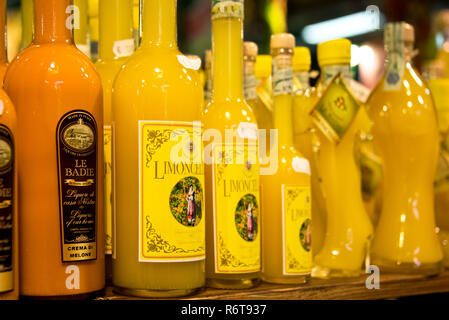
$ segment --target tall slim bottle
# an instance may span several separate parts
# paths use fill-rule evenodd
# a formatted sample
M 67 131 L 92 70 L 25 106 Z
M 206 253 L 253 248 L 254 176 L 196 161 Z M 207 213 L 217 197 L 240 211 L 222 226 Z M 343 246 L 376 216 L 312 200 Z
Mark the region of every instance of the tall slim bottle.
M 195 292 L 205 285 L 205 239 L 204 168 L 201 155 L 201 112 L 203 101 L 203 92 L 198 71 L 192 68 L 191 60 L 180 53 L 177 45 L 176 0 L 143 0 L 143 34 L 140 47 L 122 68 L 115 81 L 112 102 L 113 117 L 112 121 L 114 158 L 115 221 L 114 226 L 115 237 L 113 263 L 113 283 L 116 291 L 124 294 L 146 297 L 169 297 L 186 295 Z
M 18 197 L 17 186 L 17 163 L 15 138 L 17 127 L 16 114 L 14 106 L 4 90 L 0 87 L 0 104 L 2 107 L 0 110 L 0 153 L 1 157 L 0 162 L 0 300 L 7 300 L 18 299 L 19 295 L 19 245 L 18 232 L 19 228 L 18 219 L 18 210 L 17 201 Z M 7 0 L 0 0 L 0 79 L 2 82 L 7 65 L 6 52 L 5 44 L 6 8 Z
M 206 268 L 208 284 L 210 287 L 236 289 L 252 287 L 258 283 L 261 264 L 260 255 L 260 222 L 259 167 L 257 159 L 257 124 L 255 116 L 244 99 L 243 82 L 243 30 L 244 4 L 243 0 L 231 1 L 214 0 L 212 7 L 213 59 L 213 92 L 204 121 L 207 128 L 210 141 L 205 150 L 206 170 L 206 208 L 207 218 L 206 234 L 207 256 Z
M 434 205 L 434 192 L 433 183 L 437 166 L 439 147 L 439 136 L 436 112 L 429 89 L 412 65 L 412 57 L 414 46 L 414 28 L 408 24 L 401 22 L 387 24 L 385 30 L 385 44 L 388 57 L 386 72 L 369 99 L 369 113 L 374 123 L 373 130 L 375 148 L 383 159 L 384 170 L 383 197 L 382 210 L 374 237 L 372 249 L 372 263 L 387 271 L 410 273 L 437 274 L 440 270 L 443 254 L 436 232 Z
M 112 189 L 112 93 L 114 80 L 120 69 L 134 51 L 133 24 L 132 16 L 133 12 L 132 0 L 99 0 L 100 35 L 99 44 L 99 58 L 95 66 L 102 80 L 104 100 L 104 185 L 104 208 L 105 230 L 105 242 L 106 264 L 107 279 L 112 279 L 112 263 L 111 259 L 112 251 L 112 204 L 113 200 Z
M 34 24 L 34 17 L 33 0 L 22 0 L 21 5 L 22 35 L 20 47 L 20 50 L 22 50 L 29 46 L 32 41 L 33 36 Z
M 87 297 L 103 289 L 105 284 L 104 274 L 103 177 L 103 121 L 101 80 L 88 58 L 74 46 L 72 31 L 65 24 L 70 15 L 66 10 L 73 3 L 69 0 L 35 0 L 35 29 L 33 43 L 13 60 L 7 70 L 4 85 L 16 108 L 18 121 L 17 148 L 18 165 L 21 173 L 20 188 L 20 243 L 21 295 L 38 297 L 69 296 L 77 298 Z
M 317 161 L 326 202 L 326 230 L 321 250 L 314 255 L 315 267 L 311 276 L 323 278 L 359 276 L 364 271 L 364 267 L 367 260 L 373 229 L 370 219 L 364 207 L 361 190 L 361 174 L 355 158 L 355 142 L 361 130 L 369 130 L 365 126 L 369 119 L 364 108 L 359 106 L 349 91 L 348 86 L 351 79 L 350 65 L 351 57 L 351 42 L 346 39 L 338 39 L 323 43 L 318 46 L 318 59 L 321 70 L 321 77 L 318 84 L 317 92 L 320 97 L 326 97 L 328 102 L 315 106 L 313 116 L 320 121 L 313 121 L 320 144 L 319 156 Z M 339 131 L 339 140 L 334 137 L 335 130 Z M 335 84 L 329 92 L 331 83 Z M 333 130 L 326 130 L 329 126 Z
M 290 34 L 276 34 L 271 37 L 271 48 L 273 59 L 273 99 L 274 103 L 273 126 L 278 132 L 278 145 L 271 146 L 271 153 L 274 148 L 278 148 L 278 168 L 276 173 L 261 176 L 262 228 L 262 279 L 267 282 L 280 283 L 304 283 L 309 280 L 312 269 L 311 232 L 311 195 L 310 166 L 308 161 L 294 148 L 292 114 L 294 81 L 292 59 L 294 53 L 295 37 Z

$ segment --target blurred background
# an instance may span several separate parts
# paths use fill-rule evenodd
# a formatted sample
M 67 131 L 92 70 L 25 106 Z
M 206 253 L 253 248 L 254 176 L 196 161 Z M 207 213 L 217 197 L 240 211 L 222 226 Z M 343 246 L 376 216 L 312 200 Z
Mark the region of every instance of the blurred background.
M 427 61 L 434 59 L 438 50 L 444 43 L 442 17 L 438 17 L 440 10 L 449 9 L 449 0 L 254 0 L 245 0 L 245 40 L 257 42 L 261 53 L 268 54 L 270 34 L 288 31 L 296 36 L 298 46 L 308 46 L 315 57 L 317 43 L 337 38 L 348 37 L 353 43 L 353 67 L 357 78 L 371 89 L 383 72 L 384 61 L 383 44 L 383 24 L 387 21 L 405 21 L 415 26 L 416 34 L 416 46 L 419 52 L 414 62 L 421 71 L 425 71 Z M 211 0 L 178 0 L 178 31 L 180 48 L 183 53 L 197 55 L 203 58 L 205 50 L 211 48 L 211 33 L 210 12 Z M 8 0 L 8 53 L 10 60 L 19 50 L 22 34 L 21 0 Z M 367 12 L 373 13 L 379 20 L 367 22 Z M 91 40 L 97 37 L 95 30 L 91 30 Z M 88 0 L 91 7 L 99 0 Z M 313 64 L 314 70 L 319 69 L 315 58 Z

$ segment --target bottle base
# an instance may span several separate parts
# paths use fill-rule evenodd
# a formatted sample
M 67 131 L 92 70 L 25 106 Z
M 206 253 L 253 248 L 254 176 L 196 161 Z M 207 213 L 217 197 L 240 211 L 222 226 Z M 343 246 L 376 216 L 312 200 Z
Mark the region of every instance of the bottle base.
M 207 287 L 218 289 L 228 289 L 232 290 L 247 289 L 253 288 L 259 285 L 260 281 L 260 277 L 255 277 L 257 278 L 237 279 L 228 279 L 212 278 L 208 278 L 206 282 Z
M 414 263 L 402 263 L 385 259 L 373 258 L 371 264 L 379 267 L 381 273 L 405 274 L 414 275 L 435 276 L 439 274 L 443 271 L 444 267 L 442 262 L 426 264 L 422 264 L 418 265 Z
M 274 277 L 263 275 L 261 277 L 264 282 L 275 284 L 292 284 L 290 285 L 299 284 L 304 284 L 308 283 L 311 277 L 311 274 L 304 274 L 306 275 L 294 276 Z
M 163 290 L 138 289 L 133 289 L 114 286 L 113 289 L 114 292 L 120 295 L 128 296 L 132 297 L 145 298 L 151 299 L 152 298 L 159 298 L 163 299 L 166 298 L 170 298 L 183 297 L 196 294 L 203 290 L 203 287 L 197 288 L 185 289 Z
M 313 268 L 311 276 L 313 278 L 323 279 L 340 278 L 356 278 L 361 276 L 362 274 L 362 270 L 352 270 L 336 269 L 332 269 L 325 267 L 317 266 Z
M 102 290 L 86 293 L 73 295 L 51 296 L 35 296 L 21 295 L 20 298 L 26 300 L 79 300 L 92 300 L 98 298 L 103 297 L 105 293 L 105 289 L 100 289 Z

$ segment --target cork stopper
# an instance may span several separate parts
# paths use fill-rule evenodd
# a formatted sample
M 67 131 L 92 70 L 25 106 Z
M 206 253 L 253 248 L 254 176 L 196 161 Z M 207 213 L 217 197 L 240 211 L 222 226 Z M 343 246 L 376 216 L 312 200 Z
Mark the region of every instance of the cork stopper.
M 283 49 L 281 48 L 290 49 L 294 49 L 295 47 L 295 38 L 292 34 L 286 33 L 282 33 L 280 34 L 276 34 L 271 36 L 271 49 Z
M 252 42 L 244 42 L 244 56 L 249 57 L 256 57 L 258 54 L 258 47 L 256 43 Z

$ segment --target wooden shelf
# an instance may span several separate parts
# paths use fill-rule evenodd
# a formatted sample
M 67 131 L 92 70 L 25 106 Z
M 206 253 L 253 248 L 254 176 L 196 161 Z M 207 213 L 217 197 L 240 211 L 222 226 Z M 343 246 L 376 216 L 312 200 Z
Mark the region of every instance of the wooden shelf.
M 449 293 L 449 270 L 436 277 L 427 277 L 412 275 L 392 275 L 392 274 L 381 276 L 380 289 L 374 289 L 370 290 L 366 288 L 365 283 L 368 275 L 360 278 L 327 280 L 312 279 L 309 283 L 301 286 L 279 285 L 263 283 L 257 287 L 249 290 L 219 290 L 207 288 L 200 293 L 194 296 L 182 298 L 188 300 L 203 300 L 207 299 L 216 300 L 339 300 L 352 299 L 357 300 L 380 299 L 388 299 L 436 293 Z M 112 300 L 139 300 L 135 298 L 120 296 L 113 293 L 112 287 L 108 287 L 106 291 L 106 296 L 101 299 Z

